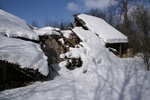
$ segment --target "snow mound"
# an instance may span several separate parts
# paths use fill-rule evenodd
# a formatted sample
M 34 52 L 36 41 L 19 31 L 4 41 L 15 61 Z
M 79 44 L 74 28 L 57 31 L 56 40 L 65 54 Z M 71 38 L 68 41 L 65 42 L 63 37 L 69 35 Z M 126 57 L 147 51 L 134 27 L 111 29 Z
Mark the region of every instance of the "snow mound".
M 56 32 L 60 30 L 59 28 L 55 28 L 48 26 L 46 27 L 41 28 L 33 31 L 36 33 L 38 33 L 36 34 L 40 36 L 45 35 L 59 35 L 59 32 Z
M 20 37 L 29 39 L 34 40 L 39 40 L 39 39 L 38 35 L 34 34 L 36 33 L 32 31 L 27 25 L 25 21 L 15 16 L 4 11 L 0 9 L 0 34 L 7 35 L 5 36 L 12 37 Z
M 46 57 L 41 49 L 39 44 L 36 44 L 32 42 L 22 40 L 13 38 L 9 38 L 4 36 L 0 34 L 0 60 L 8 61 L 8 62 L 20 65 L 21 68 L 27 68 L 36 70 L 36 69 L 42 74 L 46 76 L 49 72 L 48 68 L 47 57 Z
M 90 30 L 94 32 L 100 36 L 98 37 L 100 37 L 105 41 L 103 42 L 110 43 L 124 43 L 128 42 L 128 41 L 127 37 L 117 30 L 110 25 L 102 19 L 92 16 L 84 14 L 81 14 L 77 16 L 78 18 L 83 20 L 85 23 L 85 24 L 89 29 Z
M 91 63 L 100 64 L 104 64 L 111 65 L 111 64 L 119 62 L 119 58 L 118 58 L 114 55 L 113 54 L 109 54 L 109 50 L 108 52 L 104 45 L 102 45 L 101 40 L 94 32 L 87 30 L 85 30 L 81 27 L 75 27 L 75 28 L 71 30 L 75 33 L 76 33 L 76 35 L 83 41 L 78 45 L 82 45 L 78 48 L 70 48 L 69 52 L 68 52 L 59 56 L 64 57 L 65 57 L 65 56 L 69 58 L 81 58 L 83 60 L 83 64 L 81 69 L 83 69 L 83 71 L 81 71 L 81 73 L 85 71 L 85 69 L 87 70 L 91 67 Z M 115 59 L 112 58 L 116 57 L 115 58 Z

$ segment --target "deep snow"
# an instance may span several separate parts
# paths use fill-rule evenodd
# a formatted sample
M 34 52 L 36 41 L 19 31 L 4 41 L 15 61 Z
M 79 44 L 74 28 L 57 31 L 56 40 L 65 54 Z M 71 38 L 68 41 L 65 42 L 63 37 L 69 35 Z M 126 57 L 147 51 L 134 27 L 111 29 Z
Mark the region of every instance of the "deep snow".
M 44 82 L 36 82 L 29 85 L 25 87 L 15 89 L 7 90 L 0 92 L 0 96 L 1 100 L 57 100 L 149 100 L 150 96 L 150 73 L 146 71 L 143 63 L 142 59 L 138 57 L 132 58 L 128 58 L 120 59 L 110 52 L 102 45 L 101 40 L 97 35 L 90 31 L 86 31 L 79 27 L 78 28 L 74 28 L 73 31 L 79 32 L 81 38 L 83 42 L 80 43 L 79 48 L 70 48 L 69 52 L 65 54 L 62 54 L 61 57 L 67 56 L 68 57 L 81 57 L 83 64 L 81 68 L 78 68 L 72 71 L 65 69 L 66 61 L 59 63 L 60 71 L 59 70 L 60 75 L 53 80 Z
M 74 70 L 76 71 L 62 70 L 63 74 L 60 75 L 62 76 L 57 77 L 53 80 L 51 81 L 41 82 L 37 82 L 25 87 L 20 88 L 16 89 L 8 90 L 1 92 L 0 95 L 1 100 L 54 100 L 149 100 L 150 92 L 150 73 L 145 71 L 146 70 L 141 70 L 143 66 L 140 66 L 144 64 L 143 63 L 139 58 L 131 58 L 127 59 L 123 59 L 121 60 L 122 66 L 110 65 L 111 66 L 105 65 L 92 66 L 95 67 L 86 73 L 78 73 L 79 69 Z

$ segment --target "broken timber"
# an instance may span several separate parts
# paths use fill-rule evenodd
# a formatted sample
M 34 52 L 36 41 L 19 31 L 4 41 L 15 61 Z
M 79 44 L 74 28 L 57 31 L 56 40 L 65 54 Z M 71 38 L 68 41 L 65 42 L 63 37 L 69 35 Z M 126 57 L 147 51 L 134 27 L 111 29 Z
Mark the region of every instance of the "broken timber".
M 90 29 L 86 26 L 84 21 L 83 20 L 78 18 L 77 15 L 73 15 L 75 19 L 74 26 L 82 26 L 85 30 L 89 30 Z
M 59 32 L 61 37 L 66 41 L 73 47 L 75 47 L 75 44 L 70 41 L 70 40 L 63 36 L 63 33 L 60 31 L 55 30 L 58 32 Z

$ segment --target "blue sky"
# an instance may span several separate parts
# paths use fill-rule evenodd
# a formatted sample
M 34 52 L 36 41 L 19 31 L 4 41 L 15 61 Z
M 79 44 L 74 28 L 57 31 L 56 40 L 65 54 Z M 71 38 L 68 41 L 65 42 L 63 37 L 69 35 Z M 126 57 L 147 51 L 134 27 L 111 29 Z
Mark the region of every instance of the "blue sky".
M 71 16 L 75 13 L 80 13 L 84 12 L 93 7 L 105 7 L 108 5 L 109 1 L 110 0 L 0 0 L 0 6 L 6 11 L 19 17 L 23 19 L 29 24 L 31 24 L 33 20 L 37 21 L 41 27 L 45 25 L 46 19 L 51 20 L 61 20 L 65 21 L 64 20 L 69 22 L 73 22 L 73 16 Z
M 67 5 L 69 1 L 70 3 L 70 0 L 0 0 L 0 4 L 4 10 L 21 18 L 27 21 L 28 24 L 29 22 L 29 24 L 34 20 L 39 21 L 37 22 L 41 25 L 40 26 L 44 25 L 44 24 L 46 20 L 46 19 L 55 20 L 64 20 L 73 21 L 73 20 L 72 14 L 77 12 L 76 11 L 72 11 L 68 10 Z

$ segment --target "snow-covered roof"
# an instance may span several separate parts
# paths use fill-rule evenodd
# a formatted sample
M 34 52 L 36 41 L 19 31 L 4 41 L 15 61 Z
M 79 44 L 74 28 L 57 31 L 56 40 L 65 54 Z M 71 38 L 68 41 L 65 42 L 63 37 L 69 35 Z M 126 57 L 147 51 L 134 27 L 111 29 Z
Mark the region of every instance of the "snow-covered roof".
M 38 35 L 29 28 L 25 21 L 15 16 L 4 11 L 0 9 L 0 34 L 3 34 L 9 37 L 21 37 L 34 40 L 39 40 L 39 39 Z
M 48 67 L 47 58 L 44 54 L 40 47 L 40 45 L 29 41 L 25 41 L 20 39 L 12 38 L 7 37 L 2 35 L 1 33 L 0 35 L 0 60 L 8 61 L 10 63 L 16 64 L 20 65 L 21 68 L 27 68 L 37 70 L 37 68 L 39 72 L 44 75 L 48 75 L 49 72 Z
M 61 29 L 57 28 L 56 28 L 48 26 L 46 27 L 40 28 L 36 30 L 34 30 L 35 34 L 36 32 L 38 36 L 39 34 L 40 36 L 45 35 L 59 35 L 59 33 L 55 31 L 59 31 Z
M 85 23 L 85 24 L 89 29 L 90 30 L 96 33 L 96 35 L 97 33 L 99 37 L 103 39 L 104 42 L 109 43 L 124 43 L 128 42 L 128 38 L 120 32 L 113 27 L 103 20 L 103 19 L 88 15 L 84 14 L 81 14 L 77 16 L 78 18 L 83 20 Z

